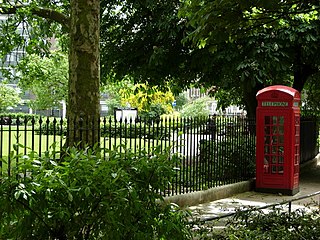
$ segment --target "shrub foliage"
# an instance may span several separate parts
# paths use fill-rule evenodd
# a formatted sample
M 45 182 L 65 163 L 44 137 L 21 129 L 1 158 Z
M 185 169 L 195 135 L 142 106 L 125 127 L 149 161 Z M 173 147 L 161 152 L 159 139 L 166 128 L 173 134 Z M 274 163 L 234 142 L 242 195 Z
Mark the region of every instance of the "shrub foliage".
M 287 210 L 281 207 L 265 212 L 261 210 L 240 211 L 232 218 L 227 223 L 225 228 L 218 230 L 214 228 L 216 223 L 209 224 L 209 223 L 199 225 L 193 233 L 195 237 L 194 239 L 210 240 L 214 239 L 225 240 L 236 240 L 234 239 L 253 240 L 257 239 L 266 240 L 272 240 L 315 239 L 319 239 L 320 223 L 320 208 L 301 208 L 291 212 L 285 211 Z
M 187 213 L 170 204 L 165 204 L 160 194 L 166 184 L 170 184 L 170 180 L 174 173 L 175 157 L 170 156 L 169 152 L 160 154 L 159 149 L 155 148 L 151 155 L 143 151 L 136 153 L 127 152 L 123 154 L 116 149 L 108 150 L 108 158 L 104 159 L 99 155 L 100 150 L 70 148 L 64 153 L 65 157 L 59 162 L 52 160 L 54 150 L 41 156 L 33 152 L 26 156 L 20 155 L 16 156 L 23 164 L 16 165 L 15 177 L 2 176 L 1 180 L 0 195 L 0 239 L 7 239 L 155 239 L 188 239 L 190 235 L 185 223 Z

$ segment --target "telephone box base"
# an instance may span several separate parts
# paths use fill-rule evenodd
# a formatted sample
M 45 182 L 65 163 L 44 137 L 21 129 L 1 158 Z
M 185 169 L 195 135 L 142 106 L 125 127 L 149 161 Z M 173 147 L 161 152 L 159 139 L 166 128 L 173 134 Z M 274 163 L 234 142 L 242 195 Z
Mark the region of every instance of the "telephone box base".
M 292 196 L 298 193 L 299 191 L 299 186 L 298 188 L 292 189 L 284 189 L 268 188 L 256 188 L 255 191 L 257 192 L 268 193 L 281 194 L 285 195 Z

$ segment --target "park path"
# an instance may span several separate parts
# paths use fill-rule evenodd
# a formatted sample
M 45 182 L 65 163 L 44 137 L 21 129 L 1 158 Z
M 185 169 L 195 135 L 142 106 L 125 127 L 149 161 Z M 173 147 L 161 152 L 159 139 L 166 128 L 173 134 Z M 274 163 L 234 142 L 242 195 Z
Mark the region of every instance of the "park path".
M 222 199 L 211 202 L 189 207 L 192 213 L 193 218 L 198 219 L 207 219 L 235 212 L 238 208 L 258 207 L 262 207 L 268 205 L 295 199 L 318 192 L 318 195 L 305 199 L 292 202 L 292 210 L 308 206 L 308 208 L 313 207 L 320 208 L 320 153 L 316 158 L 306 163 L 301 166 L 299 186 L 300 190 L 295 196 L 287 196 L 279 194 L 263 193 L 252 191 L 237 194 L 229 198 Z

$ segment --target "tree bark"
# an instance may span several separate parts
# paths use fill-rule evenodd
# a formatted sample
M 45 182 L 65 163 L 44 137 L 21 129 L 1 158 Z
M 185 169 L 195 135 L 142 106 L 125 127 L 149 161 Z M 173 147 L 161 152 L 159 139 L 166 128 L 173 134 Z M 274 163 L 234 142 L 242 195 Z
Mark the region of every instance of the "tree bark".
M 244 97 L 245 109 L 247 112 L 248 119 L 249 118 L 255 118 L 256 114 L 257 102 L 256 95 L 259 90 L 263 89 L 264 85 L 262 83 L 258 82 L 255 83 L 255 86 L 251 86 L 250 83 L 250 81 L 248 81 L 244 83 L 243 96 Z
M 302 51 L 302 47 L 303 46 L 299 45 L 295 47 L 295 56 L 293 68 L 294 73 L 294 77 L 293 88 L 300 92 L 303 90 L 305 84 L 310 76 L 317 72 L 317 69 L 309 63 L 309 64 L 304 62 L 303 60 Z
M 69 65 L 69 90 L 67 110 L 68 124 L 69 131 L 67 137 L 67 146 L 72 146 L 81 142 L 79 146 L 82 147 L 87 145 L 92 146 L 99 141 L 100 96 L 100 64 L 99 47 L 100 25 L 100 0 L 71 0 L 70 42 Z

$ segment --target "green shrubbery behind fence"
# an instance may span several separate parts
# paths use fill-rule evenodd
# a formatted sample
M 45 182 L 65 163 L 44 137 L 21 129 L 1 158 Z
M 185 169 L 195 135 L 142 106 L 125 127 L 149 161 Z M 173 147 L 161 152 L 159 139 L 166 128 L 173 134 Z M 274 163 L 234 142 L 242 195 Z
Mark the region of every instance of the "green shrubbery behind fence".
M 151 158 L 154 147 L 162 149 L 171 148 L 172 154 L 178 154 L 181 160 L 176 165 L 176 175 L 171 184 L 168 185 L 162 195 L 172 195 L 186 193 L 246 180 L 254 177 L 255 165 L 255 120 L 246 118 L 242 116 L 211 116 L 206 118 L 164 118 L 153 121 L 149 119 L 140 119 L 117 121 L 112 117 L 101 118 L 96 126 L 100 128 L 100 147 L 104 149 L 104 159 L 108 158 L 107 151 L 115 147 L 124 152 L 129 149 L 133 152 L 141 152 L 142 148 Z M 60 158 L 59 152 L 63 149 L 67 136 L 74 131 L 68 128 L 68 121 L 64 119 L 15 116 L 1 116 L 0 121 L 0 161 L 1 172 L 10 174 L 12 169 L 16 166 L 17 162 L 13 155 L 22 154 L 27 154 L 33 151 L 37 152 L 40 156 L 51 149 L 53 142 L 55 154 L 52 158 Z M 93 130 L 83 129 L 84 132 Z

